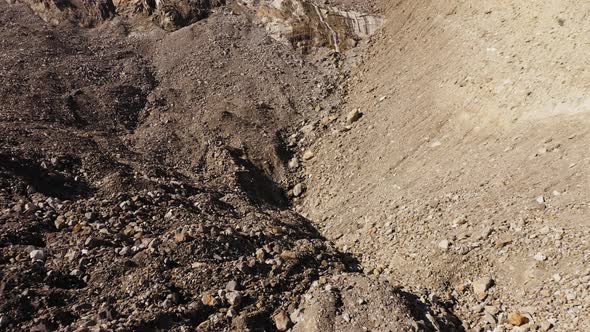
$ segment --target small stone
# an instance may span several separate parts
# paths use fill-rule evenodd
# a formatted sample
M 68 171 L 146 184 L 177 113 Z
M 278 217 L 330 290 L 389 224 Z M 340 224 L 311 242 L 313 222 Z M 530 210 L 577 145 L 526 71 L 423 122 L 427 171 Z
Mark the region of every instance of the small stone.
M 202 303 L 205 305 L 213 307 L 217 306 L 219 303 L 218 301 L 211 293 L 207 292 L 202 294 L 201 299 Z
M 226 317 L 230 317 L 231 318 L 236 317 L 238 313 L 237 312 L 234 308 L 229 308 L 226 313 Z
M 125 246 L 119 250 L 119 255 L 124 256 L 129 256 L 133 254 L 133 250 L 129 246 Z
M 238 306 L 241 302 L 241 298 L 242 300 L 240 293 L 237 291 L 231 291 L 226 294 L 225 295 L 226 298 L 228 302 L 231 306 Z
M 527 324 L 529 321 L 529 319 L 520 313 L 518 312 L 513 312 L 508 314 L 507 322 L 512 325 L 515 326 L 521 326 Z
M 187 231 L 183 229 L 182 229 L 178 231 L 174 234 L 175 242 L 180 243 L 188 241 L 190 238 L 190 237 Z
M 66 221 L 64 217 L 62 216 L 58 216 L 54 222 L 55 227 L 59 230 L 65 228 L 66 226 Z
M 230 280 L 226 285 L 225 289 L 230 292 L 238 290 L 239 286 L 238 282 L 235 280 Z
M 545 261 L 547 260 L 547 256 L 546 256 L 543 254 L 539 252 L 540 253 L 535 254 L 534 257 L 535 260 L 540 262 Z
M 485 313 L 484 316 L 484 320 L 488 323 L 493 326 L 495 326 L 497 322 L 495 318 L 492 314 L 488 313 Z
M 489 237 L 493 231 L 493 229 L 488 227 L 484 227 L 486 228 L 482 229 L 479 235 L 480 240 L 481 239 L 485 239 Z
M 546 203 L 545 202 L 545 200 L 544 196 L 538 196 L 536 199 L 537 203 L 542 204 Z
M 465 216 L 460 216 L 454 219 L 453 218 L 452 225 L 453 227 L 457 227 L 466 223 L 467 223 L 467 220 Z
M 295 324 L 299 322 L 302 318 L 303 315 L 301 309 L 296 309 L 289 315 L 291 322 L 293 322 Z
M 285 331 L 289 328 L 290 322 L 291 324 L 290 319 L 287 314 L 283 311 L 280 311 L 272 317 L 276 327 L 279 331 Z
M 45 254 L 43 250 L 38 249 L 36 250 L 32 250 L 29 254 L 30 258 L 35 261 L 42 261 L 46 259 Z
M 502 236 L 497 239 L 496 238 L 495 244 L 496 248 L 500 249 L 505 247 L 513 242 L 513 240 L 510 236 L 506 235 Z
M 288 166 L 291 170 L 295 169 L 299 167 L 299 160 L 295 157 L 288 162 Z
M 351 318 L 349 314 L 345 312 L 342 315 L 343 320 L 347 322 L 350 322 Z
M 445 240 L 440 241 L 438 244 L 438 248 L 442 249 L 443 250 L 448 250 L 450 246 L 450 241 L 445 239 Z
M 293 196 L 298 197 L 300 197 L 303 193 L 303 189 L 304 191 L 303 185 L 300 183 L 298 183 L 298 184 L 294 186 L 293 191 Z
M 553 324 L 550 322 L 543 322 L 540 327 L 540 331 L 543 332 L 545 332 L 549 331 L 553 328 Z
M 303 157 L 304 160 L 312 160 L 310 159 L 314 158 L 314 153 L 312 151 L 308 150 L 304 152 Z
M 280 257 L 286 260 L 298 260 L 298 257 L 297 253 L 293 251 L 286 250 L 282 252 L 281 251 Z
M 362 113 L 357 110 L 359 109 L 355 109 L 347 114 L 346 118 L 346 122 L 349 124 L 351 124 L 357 121 L 362 117 Z
M 95 220 L 96 214 L 93 212 L 88 212 L 84 214 L 85 218 L 89 221 L 92 221 L 94 218 Z
M 309 124 L 309 125 L 304 126 L 301 128 L 301 132 L 306 135 L 312 133 L 314 129 L 314 125 L 313 124 Z
M 474 281 L 472 284 L 473 291 L 477 298 L 481 300 L 485 298 L 487 295 L 487 291 L 494 285 L 494 281 L 491 277 L 487 276 L 486 277 L 482 277 Z
M 573 290 L 565 290 L 566 298 L 568 301 L 574 301 L 577 297 L 577 293 Z
M 500 309 L 496 306 L 489 305 L 484 307 L 484 311 L 492 315 L 494 315 L 498 314 L 500 310 L 498 310 Z

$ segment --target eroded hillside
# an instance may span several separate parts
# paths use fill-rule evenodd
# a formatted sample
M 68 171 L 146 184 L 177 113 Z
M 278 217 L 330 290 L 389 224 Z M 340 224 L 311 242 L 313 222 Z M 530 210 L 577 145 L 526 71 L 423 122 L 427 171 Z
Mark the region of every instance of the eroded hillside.
M 401 285 L 432 289 L 440 297 L 459 300 L 460 316 L 467 327 L 478 331 L 514 329 L 576 331 L 589 330 L 590 272 L 586 265 L 590 253 L 588 220 L 590 183 L 588 148 L 590 141 L 589 57 L 590 45 L 590 3 L 577 1 L 384 1 L 380 2 L 387 23 L 374 41 L 351 79 L 346 112 L 357 110 L 364 116 L 349 128 L 342 126 L 310 149 L 316 156 L 307 165 L 309 191 L 302 207 L 308 217 L 319 222 L 323 233 L 345 251 L 360 256 L 365 267 Z
M 335 117 L 342 101 L 342 83 L 346 78 L 342 55 L 335 51 L 329 40 L 346 40 L 350 48 L 366 37 L 351 33 L 347 22 L 362 23 L 358 15 L 315 4 L 311 17 L 297 15 L 296 22 L 315 26 L 302 36 L 310 42 L 301 47 L 271 34 L 258 7 L 237 2 L 183 1 L 1 1 L 0 6 L 0 198 L 0 329 L 10 331 L 189 331 L 284 331 L 289 329 L 315 331 L 339 325 L 344 330 L 434 330 L 461 326 L 448 304 L 401 290 L 384 281 L 366 277 L 355 256 L 342 254 L 316 230 L 312 222 L 291 209 L 291 198 L 301 195 L 301 148 L 313 140 L 297 130 L 304 121 Z M 321 23 L 333 20 L 346 27 L 337 34 Z

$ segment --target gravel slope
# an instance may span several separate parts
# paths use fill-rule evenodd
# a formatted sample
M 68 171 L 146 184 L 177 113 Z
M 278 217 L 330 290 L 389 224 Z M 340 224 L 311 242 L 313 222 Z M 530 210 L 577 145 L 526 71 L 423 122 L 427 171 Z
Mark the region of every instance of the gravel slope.
M 375 39 L 350 80 L 347 107 L 329 135 L 310 148 L 316 156 L 306 164 L 308 193 L 301 209 L 310 219 L 319 221 L 322 233 L 344 250 L 359 256 L 365 266 L 401 285 L 431 289 L 442 298 L 458 300 L 464 326 L 475 330 L 512 329 L 507 319 L 520 312 L 530 323 L 521 328 L 578 331 L 589 329 L 590 288 L 587 261 L 590 254 L 588 217 L 590 185 L 588 149 L 590 112 L 588 58 L 590 47 L 589 3 L 574 1 L 494 1 L 453 3 L 445 1 L 380 1 L 387 24 Z M 364 116 L 352 125 L 346 123 L 345 115 L 357 108 Z M 481 279 L 494 281 L 483 291 L 475 285 Z

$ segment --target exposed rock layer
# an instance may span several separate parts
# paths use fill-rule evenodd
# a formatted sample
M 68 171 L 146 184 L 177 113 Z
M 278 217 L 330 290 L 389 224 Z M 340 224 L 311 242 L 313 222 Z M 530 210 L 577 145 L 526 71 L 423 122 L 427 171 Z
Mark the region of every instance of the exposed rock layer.
M 79 0 L 17 0 L 28 4 L 42 19 L 55 25 L 65 21 L 70 21 L 85 27 L 92 27 L 118 15 L 127 16 L 142 16 L 151 18 L 154 22 L 166 30 L 174 30 L 195 22 L 208 16 L 211 9 L 224 4 L 225 0 L 199 0 L 195 1 L 175 0 L 91 0 L 87 1 Z

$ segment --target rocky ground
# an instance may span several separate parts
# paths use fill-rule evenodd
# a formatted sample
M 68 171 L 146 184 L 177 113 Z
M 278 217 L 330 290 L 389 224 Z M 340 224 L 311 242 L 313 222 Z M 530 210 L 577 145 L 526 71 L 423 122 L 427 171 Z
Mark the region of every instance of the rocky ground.
M 387 21 L 350 77 L 345 112 L 351 118 L 335 123 L 325 136 L 307 149 L 315 156 L 306 163 L 307 192 L 298 210 L 319 224 L 320 231 L 342 250 L 358 257 L 366 270 L 412 289 L 428 288 L 440 298 L 457 300 L 457 313 L 468 331 L 586 331 L 590 329 L 590 271 L 586 264 L 590 254 L 588 219 L 590 181 L 588 147 L 590 142 L 587 57 L 589 42 L 588 5 L 575 1 L 547 2 L 494 1 L 454 3 L 443 1 L 384 1 L 379 3 Z
M 483 2 L 344 0 L 310 1 L 56 0 L 0 0 L 0 305 L 0 331 L 70 331 L 585 331 L 590 329 L 589 213 L 588 132 L 588 5 L 575 1 L 491 1 Z
M 334 52 L 319 23 L 305 48 L 274 39 L 253 6 L 232 2 L 160 2 L 126 1 L 53 2 L 47 1 L 0 1 L 0 199 L 0 329 L 10 331 L 146 331 L 155 330 L 317 331 L 333 328 L 354 331 L 445 330 L 462 329 L 452 310 L 453 304 L 423 293 L 410 293 L 378 278 L 366 276 L 356 257 L 341 252 L 315 229 L 314 224 L 290 208 L 292 199 L 304 195 L 302 163 L 312 157 L 301 150 L 315 140 L 318 127 L 337 121 L 347 72 L 342 55 Z M 342 8 L 369 9 L 349 2 Z M 331 20 L 328 8 L 321 19 Z

